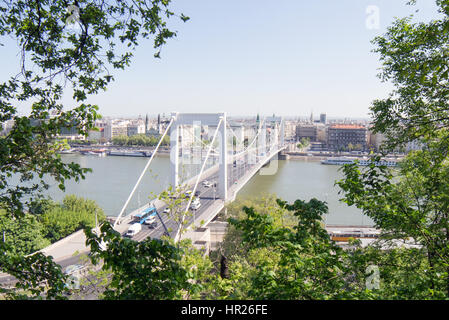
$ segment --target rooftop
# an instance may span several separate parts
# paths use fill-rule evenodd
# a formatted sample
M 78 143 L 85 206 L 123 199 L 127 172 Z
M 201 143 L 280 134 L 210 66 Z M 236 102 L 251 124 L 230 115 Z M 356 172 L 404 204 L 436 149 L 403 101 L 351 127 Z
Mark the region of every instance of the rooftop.
M 329 127 L 335 129 L 365 129 L 365 127 L 361 125 L 353 124 L 333 124 Z

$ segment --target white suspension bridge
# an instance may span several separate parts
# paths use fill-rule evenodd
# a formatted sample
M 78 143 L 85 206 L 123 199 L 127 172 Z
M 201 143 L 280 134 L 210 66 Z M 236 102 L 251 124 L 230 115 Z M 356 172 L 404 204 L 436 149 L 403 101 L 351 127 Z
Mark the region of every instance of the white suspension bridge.
M 138 242 L 148 238 L 160 238 L 164 235 L 168 235 L 177 241 L 182 238 L 190 238 L 197 247 L 209 250 L 210 238 L 207 226 L 228 202 L 232 202 L 241 188 L 257 173 L 271 175 L 276 173 L 277 167 L 277 155 L 287 147 L 284 141 L 284 123 L 281 117 L 265 117 L 246 128 L 241 124 L 236 127 L 228 121 L 225 113 L 180 113 L 176 112 L 171 114 L 171 118 L 160 140 L 131 191 L 120 212 L 114 219 L 114 229 L 123 235 L 134 222 L 134 217 L 151 206 L 155 207 L 161 222 L 154 228 L 145 227 L 132 238 Z M 128 214 L 124 214 L 143 177 L 149 168 L 166 134 L 170 134 L 170 183 L 173 190 L 184 187 L 190 190 L 182 206 L 181 223 L 188 232 L 180 233 L 180 224 L 168 215 L 163 213 L 168 204 L 157 198 Z M 85 245 L 86 240 L 83 229 L 73 234 L 45 248 L 40 251 L 64 267 L 78 262 L 78 254 L 91 250 Z M 190 177 L 181 170 L 190 156 L 190 162 L 197 170 Z M 14 282 L 14 278 L 5 274 L 0 274 L 0 283 Z M 190 208 L 196 197 L 201 204 L 194 209 Z M 203 140 L 206 126 L 213 133 Z M 244 135 L 242 130 L 247 130 L 253 134 Z M 186 141 L 195 146 L 188 147 Z M 202 151 L 206 151 L 205 157 Z M 207 180 L 208 184 L 203 183 Z
M 225 113 L 180 113 L 176 112 L 172 114 L 166 129 L 117 217 L 114 222 L 114 229 L 124 234 L 131 224 L 135 223 L 134 217 L 151 207 L 155 207 L 159 217 L 157 227 L 145 227 L 132 238 L 137 241 L 141 241 L 149 237 L 158 238 L 168 234 L 177 241 L 182 238 L 191 238 L 194 242 L 203 243 L 205 228 L 224 207 L 228 203 L 233 201 L 239 191 L 257 172 L 268 175 L 276 173 L 277 165 L 278 154 L 286 148 L 284 140 L 284 123 L 281 117 L 266 117 L 246 127 L 241 123 L 237 126 L 229 122 Z M 171 190 L 177 190 L 188 196 L 182 205 L 180 220 L 176 220 L 168 214 L 162 213 L 166 207 L 170 207 L 170 200 L 157 198 L 125 216 L 125 211 L 128 205 L 155 156 L 163 139 L 170 133 L 170 180 Z M 181 168 L 185 166 L 186 158 L 189 165 L 197 169 L 194 175 L 189 178 Z M 188 231 L 181 235 L 181 225 Z M 192 207 L 194 202 L 200 202 L 196 206 Z M 265 166 L 272 161 L 269 167 Z

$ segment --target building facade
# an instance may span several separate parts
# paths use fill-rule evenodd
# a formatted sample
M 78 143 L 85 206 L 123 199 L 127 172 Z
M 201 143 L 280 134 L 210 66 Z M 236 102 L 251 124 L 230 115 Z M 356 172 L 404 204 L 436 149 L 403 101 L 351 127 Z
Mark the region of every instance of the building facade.
M 145 134 L 145 125 L 142 120 L 142 123 L 138 122 L 129 123 L 127 127 L 127 134 L 129 137 L 132 136 L 139 134 Z
M 327 142 L 328 150 L 339 151 L 365 150 L 367 146 L 367 130 L 365 126 L 354 124 L 333 124 L 328 127 Z
M 308 140 L 312 142 L 318 141 L 317 140 L 317 129 L 316 125 L 312 124 L 301 123 L 303 124 L 298 124 L 296 127 L 296 140 L 299 141 L 304 138 L 310 139 Z
M 119 136 L 127 136 L 128 134 L 128 127 L 129 121 L 112 120 L 107 123 L 107 124 L 104 129 L 104 137 L 108 140 L 112 140 L 112 138 Z

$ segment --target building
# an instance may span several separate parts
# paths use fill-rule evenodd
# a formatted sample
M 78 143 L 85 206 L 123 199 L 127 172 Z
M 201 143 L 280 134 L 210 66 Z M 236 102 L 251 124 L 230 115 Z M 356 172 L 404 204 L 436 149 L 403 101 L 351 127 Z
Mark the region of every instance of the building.
M 320 114 L 320 123 L 325 124 L 326 124 L 326 114 L 322 113 L 324 114 Z
M 284 124 L 284 134 L 285 140 L 295 140 L 296 138 L 296 129 L 297 125 L 296 121 L 285 121 Z
M 59 137 L 57 138 L 61 138 L 69 140 L 86 140 L 85 136 L 84 135 L 79 133 L 78 131 L 78 127 L 76 126 L 72 126 L 74 127 L 62 127 L 60 128 L 60 132 L 57 136 Z
M 96 130 L 89 130 L 87 140 L 92 141 L 97 141 L 97 142 L 104 138 L 104 128 L 98 128 L 97 126 Z
M 317 129 L 316 125 L 312 124 L 305 123 L 301 123 L 296 126 L 296 140 L 299 141 L 304 138 L 308 139 L 312 142 L 317 141 Z
M 146 134 L 146 125 L 143 120 L 139 118 L 138 120 L 135 120 L 128 123 L 127 128 L 127 136 L 133 136 L 139 134 Z
M 316 123 L 316 141 L 319 142 L 320 142 L 325 145 L 327 144 L 327 129 L 326 125 L 322 123 L 318 123 L 317 125 Z
M 405 147 L 405 152 L 408 153 L 412 151 L 418 151 L 423 149 L 424 145 L 423 143 L 418 140 L 414 140 L 409 142 L 408 142 Z
M 339 151 L 365 150 L 367 147 L 367 130 L 364 126 L 356 124 L 333 124 L 328 127 L 327 142 L 328 150 Z
M 110 141 L 113 138 L 119 136 L 127 136 L 128 134 L 128 127 L 129 121 L 117 120 L 110 120 L 104 128 L 104 138 L 105 138 Z
M 368 134 L 368 148 L 373 150 L 375 151 L 379 151 L 380 149 L 380 147 L 385 139 L 385 138 L 384 134 L 380 133 L 375 133 L 371 131 L 369 131 Z

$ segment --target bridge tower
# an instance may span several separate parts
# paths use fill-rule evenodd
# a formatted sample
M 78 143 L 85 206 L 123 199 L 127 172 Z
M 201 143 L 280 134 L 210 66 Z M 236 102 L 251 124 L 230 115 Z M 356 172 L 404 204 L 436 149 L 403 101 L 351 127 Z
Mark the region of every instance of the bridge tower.
M 218 196 L 224 200 L 227 200 L 228 160 L 227 151 L 227 131 L 226 129 L 227 121 L 225 112 L 217 113 L 182 113 L 176 112 L 172 114 L 174 121 L 170 129 L 170 146 L 171 150 L 170 155 L 170 168 L 171 184 L 174 189 L 180 184 L 179 163 L 180 140 L 182 141 L 180 126 L 187 125 L 191 126 L 196 125 L 214 127 L 218 130 L 216 140 L 218 140 L 219 146 L 219 169 L 218 192 Z

